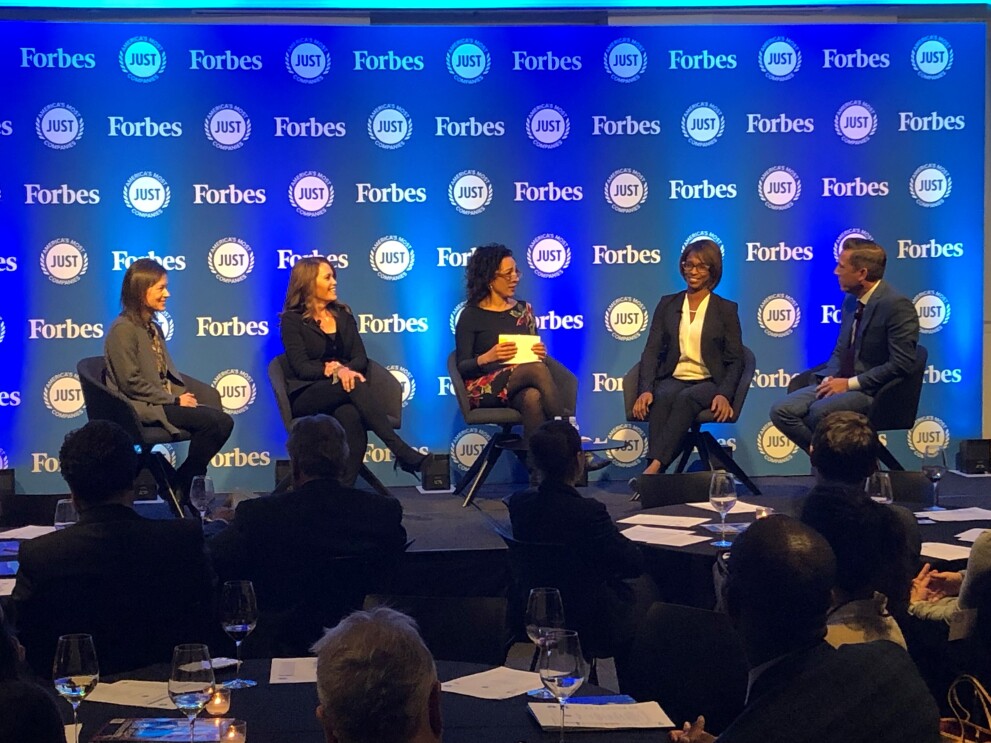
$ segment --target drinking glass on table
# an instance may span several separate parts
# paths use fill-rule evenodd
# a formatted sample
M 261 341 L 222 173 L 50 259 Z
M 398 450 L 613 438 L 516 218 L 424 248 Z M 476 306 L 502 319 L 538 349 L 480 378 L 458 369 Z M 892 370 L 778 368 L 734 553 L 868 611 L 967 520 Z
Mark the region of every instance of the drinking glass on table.
M 205 523 L 206 515 L 213 501 L 215 492 L 212 478 L 205 475 L 194 477 L 191 482 L 189 495 L 190 503 L 196 508 L 200 515 L 201 519 L 201 523 Z
M 542 587 L 531 589 L 528 600 L 524 620 L 527 634 L 529 638 L 537 647 L 539 653 L 544 635 L 549 631 L 555 629 L 563 629 L 565 625 L 562 599 L 558 588 Z M 549 700 L 555 697 L 547 690 L 542 688 L 529 692 L 530 697 L 540 699 Z
M 730 547 L 732 543 L 726 539 L 725 526 L 725 517 L 737 502 L 736 482 L 733 475 L 723 470 L 717 470 L 712 473 L 710 482 L 709 497 L 710 505 L 721 515 L 720 540 L 713 542 L 713 546 L 721 548 Z
M 939 484 L 945 472 L 946 467 L 945 454 L 945 449 L 937 445 L 925 446 L 922 468 L 922 472 L 932 484 L 932 504 L 923 510 L 930 511 L 946 510 L 939 503 Z
M 56 530 L 61 530 L 78 522 L 78 513 L 74 503 L 71 499 L 61 499 L 57 501 L 54 514 L 53 524 Z
M 79 732 L 77 710 L 81 701 L 93 691 L 99 681 L 99 666 L 92 638 L 90 634 L 70 634 L 59 636 L 53 666 L 53 680 L 57 692 L 71 704 L 73 713 L 73 726 L 75 743 L 79 742 Z
M 893 495 L 892 486 L 889 474 L 885 472 L 878 471 L 871 474 L 868 478 L 865 484 L 865 490 L 868 496 L 876 502 L 887 505 L 893 503 Z
M 241 657 L 240 648 L 243 641 L 255 628 L 258 617 L 257 604 L 252 582 L 248 581 L 226 581 L 223 586 L 220 603 L 220 613 L 223 630 L 234 640 L 236 647 L 237 668 L 236 679 L 223 683 L 227 689 L 242 689 L 256 686 L 256 681 L 240 678 Z
M 215 681 L 211 660 L 207 646 L 202 644 L 182 644 L 174 647 L 171 672 L 168 684 L 168 693 L 174 705 L 189 718 L 190 743 L 194 743 L 194 729 L 196 717 L 209 701 L 213 693 Z
M 558 701 L 561 709 L 561 721 L 560 740 L 564 741 L 565 707 L 567 700 L 583 685 L 588 673 L 588 667 L 581 650 L 577 631 L 552 629 L 543 636 L 540 651 L 539 673 L 543 684 Z

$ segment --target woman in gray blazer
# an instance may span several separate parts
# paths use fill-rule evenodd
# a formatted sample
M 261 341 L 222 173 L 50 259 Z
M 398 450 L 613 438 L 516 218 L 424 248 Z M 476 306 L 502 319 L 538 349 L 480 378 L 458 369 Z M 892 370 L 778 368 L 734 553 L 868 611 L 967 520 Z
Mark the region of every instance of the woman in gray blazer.
M 174 436 L 182 429 L 191 434 L 187 457 L 177 471 L 179 488 L 185 501 L 193 477 L 206 474 L 208 464 L 229 438 L 233 428 L 233 419 L 224 411 L 199 404 L 194 394 L 186 389 L 182 377 L 168 352 L 162 331 L 153 318 L 155 312 L 163 311 L 169 296 L 167 273 L 161 265 L 150 259 L 143 258 L 134 262 L 126 271 L 121 288 L 121 313 L 111 326 L 105 340 L 104 352 L 107 369 L 107 386 L 125 396 L 143 425 L 159 425 Z

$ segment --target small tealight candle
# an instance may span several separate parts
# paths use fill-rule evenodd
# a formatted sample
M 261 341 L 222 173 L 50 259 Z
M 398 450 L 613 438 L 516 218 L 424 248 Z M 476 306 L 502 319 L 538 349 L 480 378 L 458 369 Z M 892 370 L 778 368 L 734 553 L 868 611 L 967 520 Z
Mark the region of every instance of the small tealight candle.
M 222 740 L 225 742 L 240 743 L 246 743 L 246 730 L 247 726 L 245 721 L 237 720 L 233 720 L 228 726 L 224 732 Z
M 222 687 L 217 687 L 205 707 L 206 711 L 212 715 L 219 715 L 226 714 L 230 708 L 230 690 Z
M 757 519 L 765 518 L 774 514 L 774 509 L 770 507 L 766 506 L 757 506 L 755 514 Z

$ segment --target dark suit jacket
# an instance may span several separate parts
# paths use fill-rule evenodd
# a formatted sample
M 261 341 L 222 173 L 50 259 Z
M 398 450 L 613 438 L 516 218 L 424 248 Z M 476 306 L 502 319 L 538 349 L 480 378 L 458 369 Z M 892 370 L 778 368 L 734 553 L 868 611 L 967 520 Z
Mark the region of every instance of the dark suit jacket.
M 903 649 L 887 640 L 832 648 L 824 642 L 787 657 L 761 674 L 750 690 L 748 702 L 743 712 L 718 738 L 719 743 L 875 743 L 934 743 L 939 740 L 937 707 L 910 657 Z
M 854 359 L 854 372 L 864 393 L 872 395 L 888 382 L 908 374 L 915 362 L 919 328 L 917 313 L 911 301 L 897 293 L 887 282 L 881 280 L 866 306 L 861 319 Z M 849 345 L 858 300 L 849 294 L 843 304 L 840 330 L 836 345 L 822 375 L 834 376 L 839 372 L 842 354 Z
M 194 521 L 145 519 L 124 505 L 102 505 L 83 510 L 78 523 L 63 530 L 21 543 L 19 558 L 20 563 L 13 598 L 20 638 L 26 649 L 28 663 L 42 676 L 49 679 L 58 636 L 69 633 L 92 634 L 102 673 L 113 673 L 171 660 L 174 645 L 185 642 L 207 642 L 213 635 L 214 618 L 212 600 L 214 576 L 205 552 L 200 524 Z
M 742 336 L 737 304 L 711 293 L 702 329 L 701 340 L 702 359 L 721 395 L 732 401 L 743 370 Z M 656 381 L 672 375 L 680 357 L 679 328 L 686 291 L 663 296 L 655 309 L 646 345 L 641 357 L 638 393 L 652 392 Z
M 316 381 L 324 379 L 324 361 L 337 360 L 354 371 L 365 373 L 368 360 L 355 319 L 349 308 L 343 305 L 335 314 L 342 357 L 335 359 L 323 359 L 327 338 L 317 323 L 309 319 L 304 319 L 301 312 L 287 311 L 282 314 L 280 324 L 280 333 L 289 367 L 287 378 L 288 391 L 290 395 Z

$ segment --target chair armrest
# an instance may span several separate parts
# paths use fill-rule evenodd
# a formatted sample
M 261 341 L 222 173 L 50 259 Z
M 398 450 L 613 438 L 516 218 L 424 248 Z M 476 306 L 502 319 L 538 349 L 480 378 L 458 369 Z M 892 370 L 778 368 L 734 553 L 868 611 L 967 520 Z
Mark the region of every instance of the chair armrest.
M 198 404 L 222 410 L 221 396 L 217 390 L 210 385 L 186 374 L 181 373 L 184 385 L 197 399 Z
M 790 393 L 814 383 L 815 374 L 825 368 L 826 364 L 824 363 L 805 370 L 801 372 L 792 379 L 789 384 L 787 390 Z

